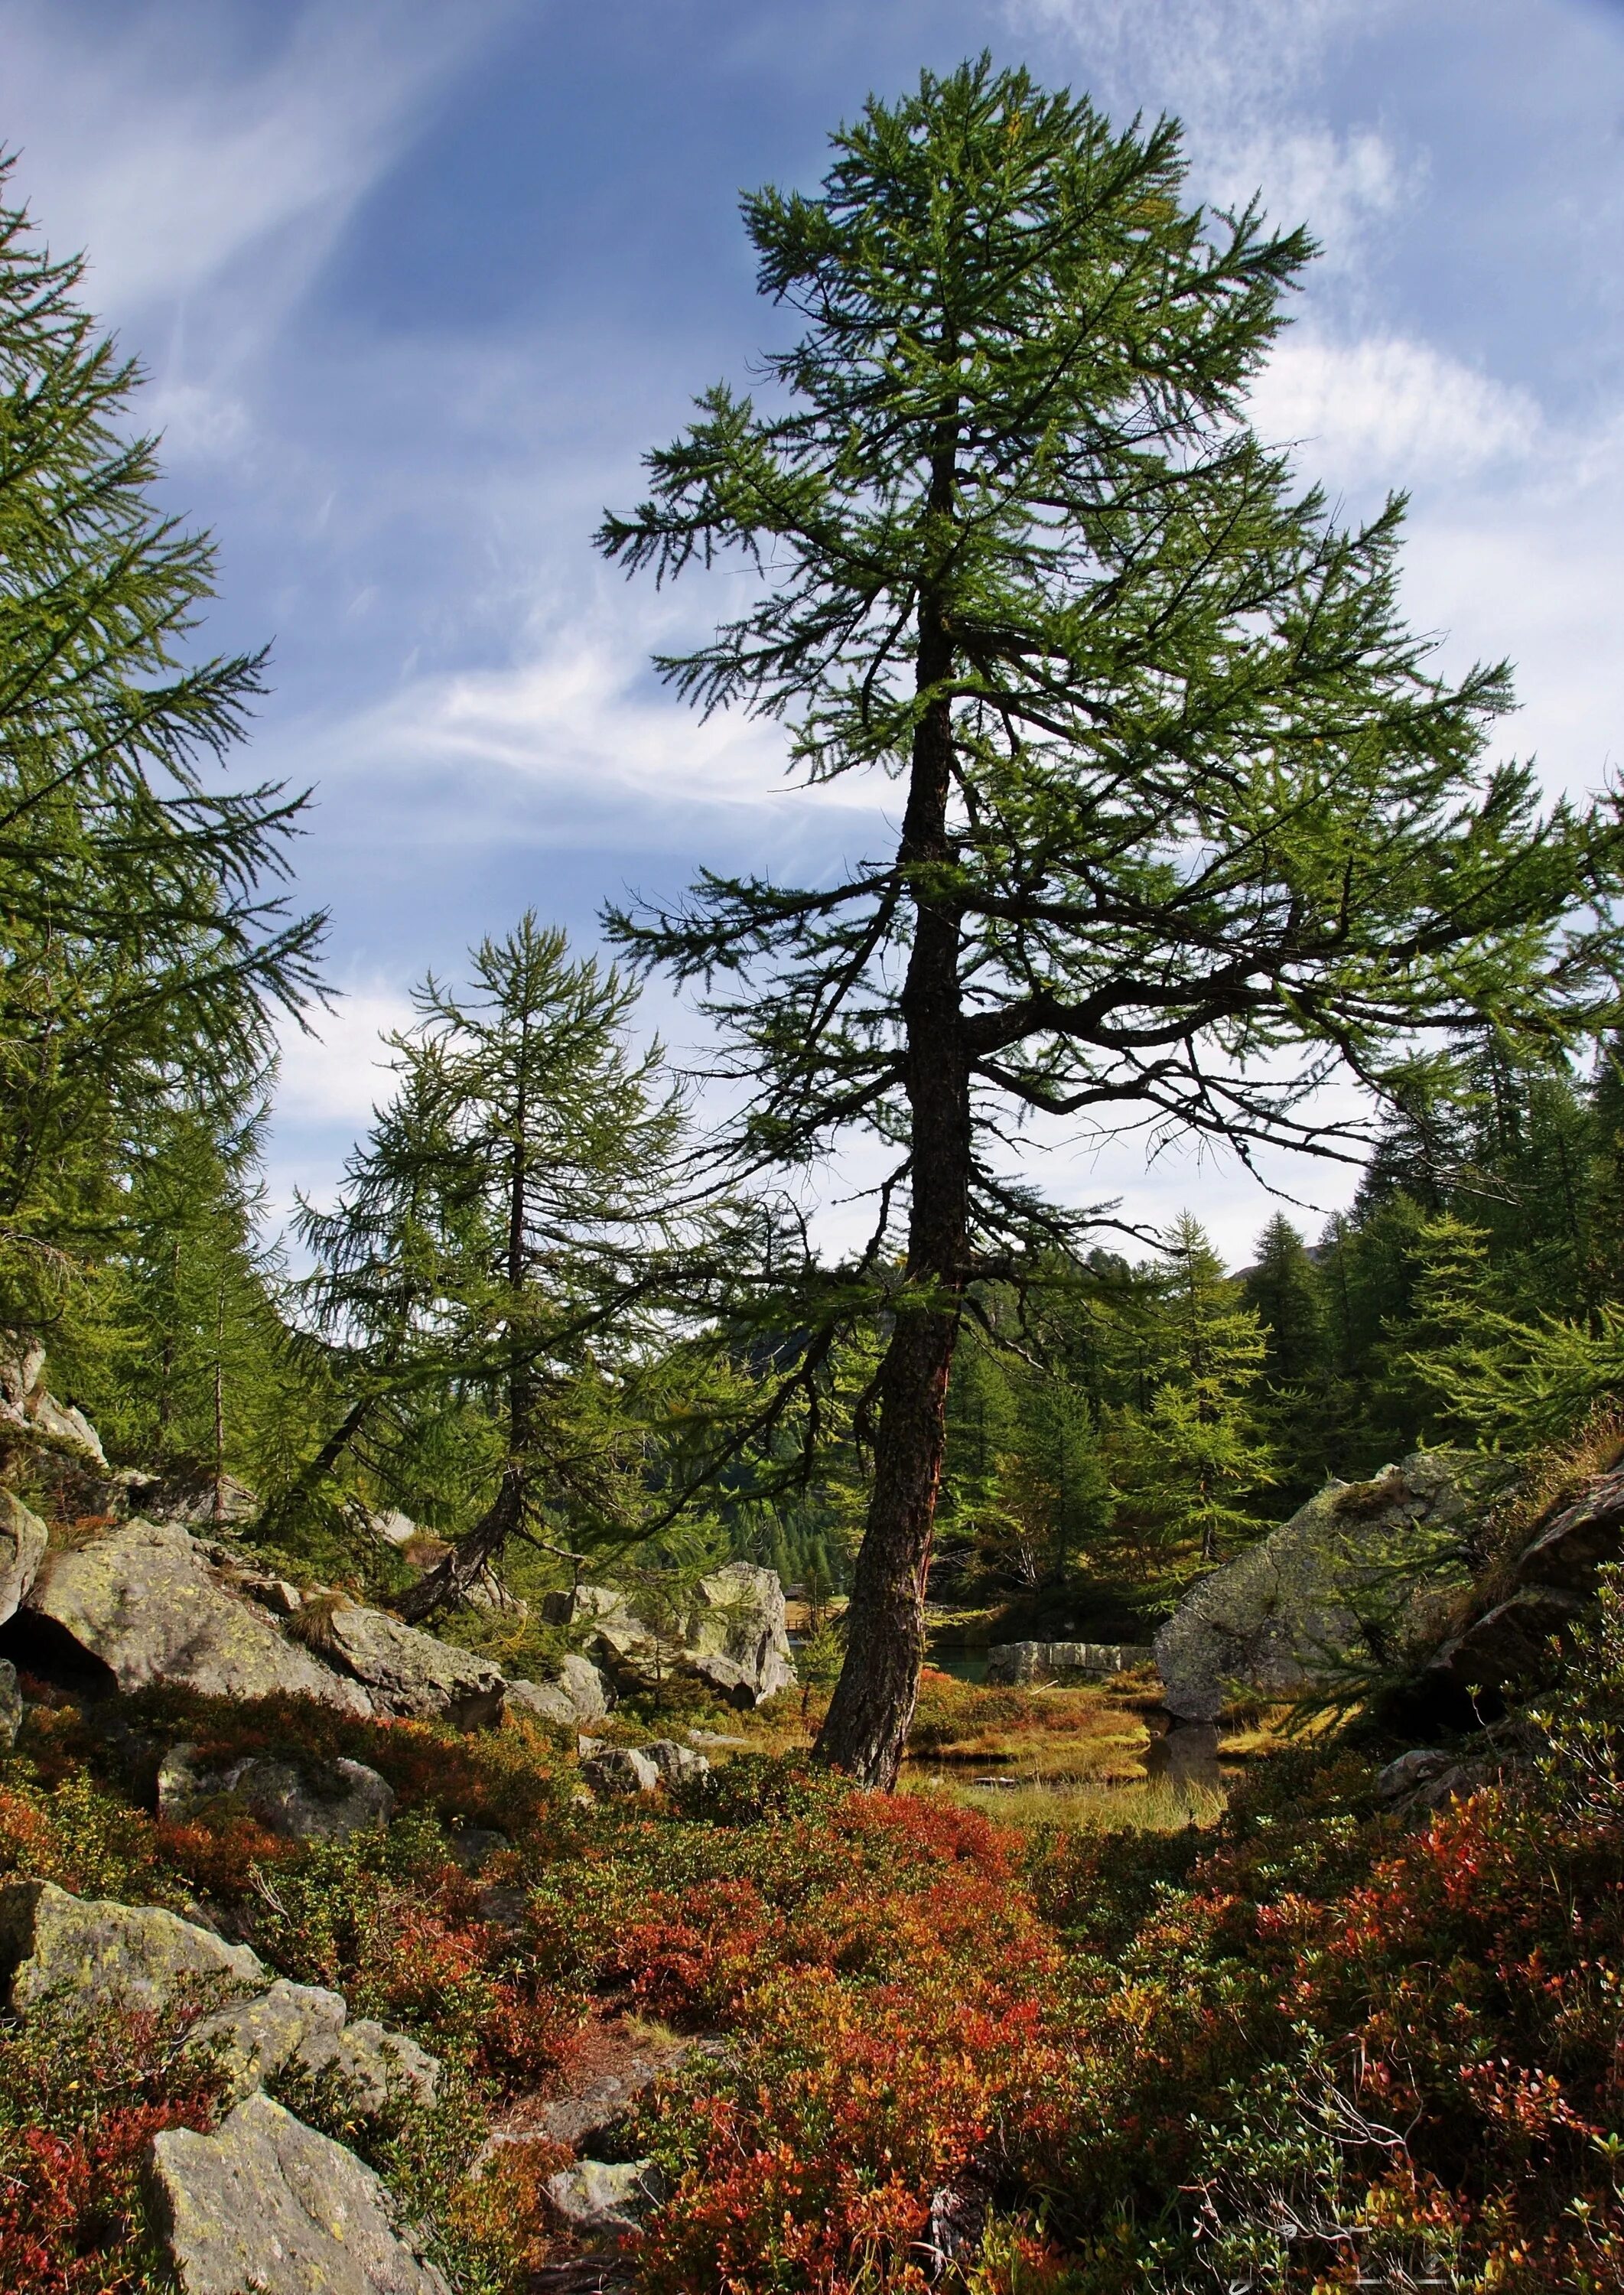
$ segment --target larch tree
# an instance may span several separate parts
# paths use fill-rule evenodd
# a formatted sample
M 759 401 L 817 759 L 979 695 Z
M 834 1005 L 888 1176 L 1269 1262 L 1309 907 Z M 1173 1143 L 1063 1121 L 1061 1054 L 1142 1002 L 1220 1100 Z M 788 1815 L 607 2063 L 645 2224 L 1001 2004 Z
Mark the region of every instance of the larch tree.
M 351 1162 L 333 1210 L 305 1214 L 301 1233 L 319 1262 L 305 1290 L 314 1327 L 339 1350 L 333 1380 L 346 1404 L 302 1480 L 306 1491 L 333 1474 L 346 1451 L 371 1434 L 374 1454 L 410 1444 L 423 1417 L 459 1394 L 477 1398 L 491 1431 L 491 1483 L 477 1517 L 402 1605 L 415 1617 L 462 1597 L 516 1538 L 630 1536 L 643 1495 L 647 1455 L 630 1395 L 644 1370 L 658 1374 L 662 1283 L 675 1236 L 671 1170 L 684 1117 L 657 1045 L 640 1049 L 631 1037 L 635 987 L 612 967 L 570 956 L 564 934 L 526 915 L 511 933 L 476 947 L 466 992 L 429 978 L 416 992 L 417 1025 L 390 1039 L 401 1082 Z
M 1562 803 L 1542 814 L 1530 769 L 1481 762 L 1488 729 L 1512 700 L 1503 667 L 1449 678 L 1398 609 L 1400 501 L 1349 530 L 1245 422 L 1245 402 L 1313 247 L 1305 233 L 1188 205 L 1176 124 L 1115 131 L 1089 104 L 982 59 L 843 127 L 816 196 L 766 189 L 743 202 L 763 294 L 799 322 L 798 338 L 764 360 L 763 402 L 716 385 L 677 442 L 648 456 L 648 498 L 600 530 L 608 557 L 665 579 L 736 556 L 752 586 L 708 641 L 657 666 L 702 710 L 736 706 L 787 723 L 790 759 L 814 785 L 854 772 L 895 777 L 901 815 L 890 849 L 803 886 L 707 873 L 686 903 L 610 917 L 633 958 L 699 983 L 750 1097 L 730 1141 L 737 1168 L 812 1171 L 863 1131 L 892 1154 L 862 1275 L 886 1346 L 877 1380 L 872 1499 L 852 1590 L 847 1657 L 819 1741 L 820 1757 L 877 1785 L 894 1782 L 915 1703 L 949 1372 L 967 1296 L 1079 1231 L 1020 1175 L 1007 1135 L 1029 1116 L 1261 1148 L 1359 1154 L 1360 1125 L 1323 1117 L 1315 1093 L 1339 1070 L 1379 1094 L 1473 1033 L 1547 1051 L 1597 1019 L 1619 847 L 1615 819 Z
M 277 890 L 303 800 L 272 786 L 232 786 L 216 770 L 241 738 L 263 683 L 264 656 L 206 657 L 192 646 L 197 619 L 213 591 L 213 546 L 158 506 L 155 442 L 128 428 L 139 373 L 76 300 L 83 265 L 49 257 L 20 208 L 0 207 L 0 1319 L 39 1324 L 59 1303 L 52 1274 L 106 1246 L 119 1227 L 120 1144 L 152 1106 L 229 1107 L 250 1090 L 270 1055 L 274 1009 L 298 1011 L 311 993 L 321 918 L 290 916 Z

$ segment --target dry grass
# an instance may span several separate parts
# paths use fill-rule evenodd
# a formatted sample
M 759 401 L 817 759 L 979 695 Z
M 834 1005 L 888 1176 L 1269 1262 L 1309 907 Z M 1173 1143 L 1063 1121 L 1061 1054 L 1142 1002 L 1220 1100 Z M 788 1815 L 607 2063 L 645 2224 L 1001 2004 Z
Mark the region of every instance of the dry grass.
M 1156 1778 L 1114 1785 L 1072 1777 L 1033 1777 L 1009 1790 L 989 1791 L 967 1782 L 905 1771 L 901 1789 L 926 1797 L 938 1797 L 1024 1829 L 1047 1825 L 1111 1833 L 1171 1833 L 1194 1825 L 1204 1830 L 1216 1824 L 1228 1802 L 1222 1787 Z

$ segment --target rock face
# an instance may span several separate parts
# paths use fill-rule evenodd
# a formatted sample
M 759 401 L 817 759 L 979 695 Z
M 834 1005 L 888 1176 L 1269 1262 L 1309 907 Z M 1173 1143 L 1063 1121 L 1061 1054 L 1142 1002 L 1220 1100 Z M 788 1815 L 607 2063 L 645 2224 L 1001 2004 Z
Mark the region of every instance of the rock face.
M 152 2141 L 147 2168 L 148 2206 L 153 2229 L 185 2295 L 242 2295 L 255 2288 L 283 2295 L 449 2295 L 443 2275 L 415 2255 L 397 2234 L 384 2185 L 351 2152 L 307 2128 L 264 2095 L 256 2093 L 237 2106 L 211 2136 L 177 2129 L 162 2131 Z
M 1054 1679 L 1070 1674 L 1099 1678 L 1149 1663 L 1153 1655 L 1149 1646 L 1059 1642 L 1025 1641 L 995 1646 L 988 1650 L 986 1678 L 989 1684 L 1013 1685 Z
M 84 1998 L 143 2010 L 161 2009 L 185 1981 L 265 1991 L 271 1980 L 256 1955 L 247 1946 L 235 1946 L 162 1908 L 82 1899 L 44 1880 L 21 1880 L 0 1885 L 0 1974 L 11 2008 L 22 2014 L 47 1995 L 68 1989 Z
M 557 1679 L 547 1683 L 509 1681 L 506 1699 L 510 1708 L 534 1713 L 540 1718 L 572 1728 L 604 1718 L 612 1702 L 608 1684 L 600 1670 L 584 1657 L 570 1653 L 560 1661 Z
M 112 1677 L 110 1686 L 126 1693 L 158 1681 L 179 1682 L 206 1694 L 243 1699 L 280 1693 L 306 1695 L 361 1717 L 373 1710 L 365 1691 L 282 1635 L 261 1607 L 239 1597 L 182 1525 L 136 1520 L 114 1527 L 76 1549 L 47 1555 L 16 1623 L 43 1619 Z
M 368 1766 L 345 1758 L 300 1769 L 290 1763 L 261 1758 L 241 1760 L 214 1769 L 199 1766 L 193 1746 L 173 1747 L 159 1770 L 158 1787 L 159 1814 L 184 1821 L 205 1802 L 226 1795 L 234 1796 L 270 1833 L 292 1840 L 342 1839 L 360 1831 L 386 1828 L 393 1815 L 396 1795 L 383 1777 Z
M 753 1707 L 796 1681 L 786 1626 L 784 1596 L 775 1572 L 741 1562 L 730 1564 L 698 1582 L 681 1633 L 658 1631 L 636 1614 L 631 1597 L 616 1589 L 583 1583 L 572 1595 L 548 1597 L 543 1613 L 556 1621 L 590 1625 L 594 1652 L 618 1691 L 632 1695 L 649 1690 L 674 1674 L 704 1680 L 739 1708 Z
M 502 1710 L 506 1683 L 494 1664 L 372 1609 L 340 1604 L 324 1621 L 320 1645 L 322 1654 L 364 1691 L 372 1711 L 407 1718 L 448 1720 L 467 1730 L 495 1719 Z
M 0 1491 L 0 1623 L 12 1617 L 32 1587 L 48 1546 L 47 1525 L 9 1491 Z
M 1395 1659 L 1424 1643 L 1465 1580 L 1465 1567 L 1446 1560 L 1447 1531 L 1463 1518 L 1483 1466 L 1460 1454 L 1419 1453 L 1367 1484 L 1333 1483 L 1236 1561 L 1197 1584 L 1155 1638 L 1155 1653 L 1169 1711 L 1182 1720 L 1215 1722 L 1231 1686 L 1267 1696 L 1288 1695 L 1335 1675 L 1347 1663 Z

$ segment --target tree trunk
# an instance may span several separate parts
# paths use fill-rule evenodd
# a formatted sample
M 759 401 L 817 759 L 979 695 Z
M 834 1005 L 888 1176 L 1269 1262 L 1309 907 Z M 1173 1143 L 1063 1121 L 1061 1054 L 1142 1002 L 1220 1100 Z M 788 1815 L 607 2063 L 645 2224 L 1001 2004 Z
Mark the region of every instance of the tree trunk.
M 971 1141 L 967 1066 L 962 1033 L 959 971 L 959 912 L 926 878 L 915 877 L 916 931 L 901 1004 L 906 1033 L 906 1081 L 911 1116 L 910 1219 L 905 1286 L 880 1376 L 874 1489 L 851 1594 L 847 1655 L 815 1750 L 816 1758 L 884 1791 L 894 1786 L 916 1703 L 925 1647 L 924 1602 L 945 1436 L 945 1403 L 967 1266 Z M 905 871 L 941 865 L 952 858 L 947 823 L 953 745 L 951 706 L 945 697 L 931 703 L 917 728 L 898 865 Z M 951 641 L 939 614 L 922 610 L 918 683 L 926 689 L 944 680 L 951 666 Z M 951 460 L 934 491 L 943 510 L 951 504 Z

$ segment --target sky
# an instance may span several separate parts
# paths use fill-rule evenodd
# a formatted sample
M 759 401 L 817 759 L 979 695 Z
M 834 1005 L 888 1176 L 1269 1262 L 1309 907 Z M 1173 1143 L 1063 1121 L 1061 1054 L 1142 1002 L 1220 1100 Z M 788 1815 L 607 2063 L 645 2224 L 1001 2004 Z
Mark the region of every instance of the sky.
M 0 0 L 0 143 L 52 248 L 88 253 L 87 298 L 148 372 L 141 420 L 164 435 L 165 502 L 216 535 L 222 590 L 207 630 L 216 649 L 273 644 L 272 685 L 242 767 L 315 790 L 297 894 L 331 912 L 327 971 L 339 995 L 318 1037 L 288 1034 L 271 1147 L 271 1199 L 328 1192 L 381 1090 L 378 1034 L 410 1017 L 409 987 L 429 967 L 455 980 L 468 944 L 533 908 L 591 947 L 603 900 L 676 892 L 701 865 L 806 879 L 889 841 L 890 788 L 797 791 L 784 780 L 781 732 L 743 721 L 698 723 L 649 673 L 649 651 L 709 626 L 722 587 L 628 585 L 591 548 L 600 513 L 635 498 L 641 454 L 681 429 L 692 395 L 784 339 L 786 321 L 757 298 L 736 200 L 763 182 L 813 189 L 838 121 L 980 49 L 1092 94 L 1117 118 L 1174 110 L 1187 125 L 1194 192 L 1223 202 L 1261 192 L 1271 217 L 1309 224 L 1326 249 L 1254 400 L 1254 421 L 1354 516 L 1396 486 L 1412 494 L 1405 602 L 1451 665 L 1509 655 L 1523 705 L 1504 746 L 1536 756 L 1552 787 L 1599 787 L 1624 754 L 1624 0 Z M 1139 1222 L 1194 1207 L 1233 1261 L 1276 1206 L 1253 1179 L 1221 1164 L 1089 1148 L 1058 1135 L 1034 1150 L 1034 1175 L 1068 1201 L 1115 1196 Z M 1352 1182 L 1272 1166 L 1310 1230 Z M 657 988 L 648 1011 L 680 1052 L 699 1040 L 694 1018 Z

